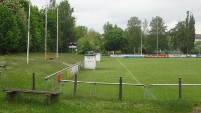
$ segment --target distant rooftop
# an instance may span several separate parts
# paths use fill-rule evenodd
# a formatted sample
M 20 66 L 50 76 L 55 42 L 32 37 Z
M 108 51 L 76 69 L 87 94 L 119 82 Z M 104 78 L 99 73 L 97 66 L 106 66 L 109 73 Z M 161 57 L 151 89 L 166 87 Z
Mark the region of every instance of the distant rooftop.
M 201 39 L 201 34 L 196 34 L 195 39 Z

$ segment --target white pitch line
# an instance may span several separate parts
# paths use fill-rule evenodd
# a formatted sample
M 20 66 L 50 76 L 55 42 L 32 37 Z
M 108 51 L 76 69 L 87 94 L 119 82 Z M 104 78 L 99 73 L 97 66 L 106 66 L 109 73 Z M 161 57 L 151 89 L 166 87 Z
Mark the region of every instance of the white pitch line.
M 131 70 L 127 70 L 129 69 L 120 61 L 116 58 L 119 63 L 125 68 L 134 79 L 138 84 L 141 84 L 137 78 L 129 71 Z M 156 97 L 152 94 L 151 95 L 156 101 Z M 148 92 L 149 92 L 147 88 L 146 90 Z

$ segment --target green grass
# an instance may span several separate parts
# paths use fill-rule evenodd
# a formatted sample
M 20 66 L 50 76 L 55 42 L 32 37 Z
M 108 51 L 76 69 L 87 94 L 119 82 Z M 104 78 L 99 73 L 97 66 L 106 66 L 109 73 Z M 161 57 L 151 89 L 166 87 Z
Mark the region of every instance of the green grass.
M 141 83 L 146 85 L 146 99 L 143 98 L 143 87 L 123 86 L 123 95 L 122 100 L 118 100 L 118 90 L 119 86 L 103 85 L 96 85 L 96 96 L 94 93 L 94 85 L 88 84 L 78 84 L 76 96 L 73 96 L 73 83 L 63 83 L 61 91 L 64 93 L 59 97 L 59 101 L 46 106 L 44 102 L 44 95 L 37 95 L 21 94 L 15 101 L 9 101 L 5 99 L 6 93 L 1 90 L 8 88 L 32 89 L 32 72 L 36 73 L 36 90 L 44 90 L 44 77 L 67 67 L 67 65 L 71 65 L 84 59 L 83 55 L 71 54 L 60 54 L 60 59 L 55 59 L 52 61 L 44 61 L 44 54 L 38 53 L 32 53 L 30 56 L 30 61 L 28 65 L 26 63 L 26 54 L 4 56 L 0 56 L 0 63 L 5 63 L 8 65 L 7 70 L 1 70 L 0 83 L 0 90 L 2 91 L 0 94 L 0 113 L 27 112 L 33 113 L 37 112 L 41 113 L 70 112 L 93 112 L 100 113 L 98 112 L 117 113 L 125 112 L 148 113 L 146 112 L 155 113 L 167 113 L 184 112 L 188 113 L 201 104 L 201 95 L 199 94 L 201 91 L 200 87 L 182 87 L 183 101 L 181 102 L 178 101 L 178 87 L 152 87 L 152 93 L 157 99 L 148 100 L 148 92 L 150 84 L 177 84 L 180 76 L 182 79 L 182 83 L 189 84 L 199 84 L 201 80 L 200 76 L 201 72 L 200 68 L 201 66 L 200 59 L 194 58 L 172 58 L 168 59 L 158 58 L 137 59 L 133 58 L 129 59 L 123 58 L 117 58 L 102 57 L 101 62 L 97 62 L 97 66 L 95 70 L 82 70 L 78 75 L 78 81 L 103 82 L 119 83 L 119 77 L 122 77 L 124 83 L 131 83 L 136 84 Z M 54 57 L 57 55 L 53 54 L 49 54 L 50 57 Z M 69 78 L 73 80 L 75 78 Z

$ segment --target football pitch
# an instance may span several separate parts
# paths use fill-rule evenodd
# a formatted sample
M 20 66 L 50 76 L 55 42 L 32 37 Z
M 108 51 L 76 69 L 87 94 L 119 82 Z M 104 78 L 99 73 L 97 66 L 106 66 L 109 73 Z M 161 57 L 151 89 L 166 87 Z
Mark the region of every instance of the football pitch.
M 107 56 L 102 56 L 101 61 L 97 63 L 95 70 L 90 70 L 82 69 L 78 74 L 78 81 L 113 83 L 118 83 L 121 76 L 123 83 L 138 84 L 144 84 L 146 87 L 145 93 L 146 99 L 144 99 L 144 88 L 140 86 L 131 86 L 123 85 L 122 92 L 122 101 L 119 100 L 119 85 L 115 85 L 85 84 L 81 83 L 77 84 L 76 96 L 73 94 L 74 88 L 74 83 L 62 83 L 61 91 L 63 94 L 59 97 L 59 101 L 47 106 L 44 103 L 44 95 L 34 95 L 22 94 L 14 101 L 8 101 L 6 98 L 6 92 L 0 92 L 0 101 L 1 107 L 0 112 L 30 112 L 32 113 L 39 112 L 43 113 L 46 112 L 109 112 L 113 113 L 128 112 L 136 112 L 140 113 L 149 112 L 184 112 L 189 112 L 200 106 L 201 98 L 200 94 L 201 90 L 201 86 L 182 86 L 182 102 L 178 102 L 178 86 L 154 86 L 151 88 L 152 94 L 149 100 L 149 88 L 150 84 L 177 84 L 180 76 L 182 80 L 182 84 L 201 84 L 201 77 L 200 79 L 201 72 L 200 68 L 201 66 L 199 58 L 111 58 Z M 60 59 L 44 61 L 44 54 L 40 53 L 32 53 L 30 56 L 30 61 L 28 65 L 26 63 L 26 54 L 4 56 L 0 56 L 0 62 L 7 64 L 7 70 L 1 69 L 0 84 L 0 88 L 1 90 L 13 88 L 20 89 L 32 89 L 32 73 L 36 73 L 36 90 L 45 90 L 44 78 L 47 76 L 85 59 L 83 55 L 67 54 L 60 54 Z M 66 71 L 62 75 L 63 79 L 66 78 Z M 56 56 L 53 53 L 48 56 Z M 74 80 L 73 75 L 70 79 L 70 80 Z M 59 91 L 59 87 L 58 89 L 55 91 Z
M 114 83 L 118 83 L 121 76 L 123 80 L 123 83 L 140 84 L 144 84 L 146 87 L 146 99 L 150 99 L 149 96 L 150 84 L 179 84 L 179 79 L 181 76 L 182 84 L 201 84 L 201 68 L 200 70 L 201 64 L 201 59 L 197 58 L 111 58 L 107 56 L 103 56 L 100 62 L 97 62 L 96 69 L 94 70 L 82 70 L 78 75 L 78 81 L 99 82 Z M 94 90 L 94 86 L 90 84 L 78 84 L 77 91 L 77 95 L 84 95 L 93 96 L 96 94 L 97 97 L 106 98 L 118 98 L 119 85 L 96 85 L 96 93 Z M 151 86 L 151 99 L 160 100 L 175 100 L 179 98 L 179 90 L 178 86 Z M 201 96 L 200 94 L 201 90 L 201 86 L 182 86 L 182 100 L 201 101 Z M 123 99 L 144 99 L 144 91 L 143 87 L 135 86 L 129 86 L 123 85 Z M 72 92 L 72 88 L 65 88 L 66 84 L 62 88 L 62 90 L 70 90 L 66 92 Z M 71 83 L 67 83 L 69 87 Z

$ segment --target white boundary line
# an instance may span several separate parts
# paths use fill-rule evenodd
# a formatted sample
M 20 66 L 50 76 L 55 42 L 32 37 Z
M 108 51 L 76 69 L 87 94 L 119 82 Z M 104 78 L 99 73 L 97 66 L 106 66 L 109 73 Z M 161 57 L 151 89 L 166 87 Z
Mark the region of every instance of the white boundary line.
M 138 84 L 141 84 L 137 78 L 129 71 L 131 70 L 128 70 L 128 69 L 122 62 L 118 60 L 118 58 L 115 59 L 128 71 L 128 72 L 134 79 Z M 151 95 L 156 101 L 156 97 L 152 94 Z M 147 88 L 146 90 L 148 92 L 149 92 Z

